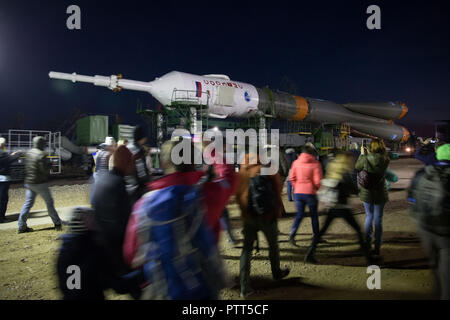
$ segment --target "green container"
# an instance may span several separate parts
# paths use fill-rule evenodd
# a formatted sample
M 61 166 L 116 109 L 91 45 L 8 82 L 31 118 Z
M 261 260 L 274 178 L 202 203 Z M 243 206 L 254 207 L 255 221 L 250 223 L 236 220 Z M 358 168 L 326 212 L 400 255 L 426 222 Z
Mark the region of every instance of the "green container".
M 108 116 L 95 115 L 97 116 L 90 116 L 82 118 L 77 121 L 77 144 L 79 145 L 86 146 L 103 143 L 108 135 Z
M 133 132 L 135 127 L 134 126 L 119 124 L 115 124 L 113 127 L 113 136 L 116 140 L 117 142 L 120 140 L 128 140 L 130 143 L 133 139 Z

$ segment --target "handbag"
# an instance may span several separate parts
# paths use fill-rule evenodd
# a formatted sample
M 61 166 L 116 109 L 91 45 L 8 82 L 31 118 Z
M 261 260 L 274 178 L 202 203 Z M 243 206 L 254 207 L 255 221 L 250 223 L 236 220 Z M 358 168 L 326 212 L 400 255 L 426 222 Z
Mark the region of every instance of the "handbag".
M 359 171 L 357 175 L 357 179 L 358 185 L 360 185 L 362 188 L 370 190 L 374 188 L 381 180 L 381 178 L 377 175 L 368 171 L 368 167 L 370 164 L 367 159 L 367 157 L 365 157 L 365 165 L 363 170 Z

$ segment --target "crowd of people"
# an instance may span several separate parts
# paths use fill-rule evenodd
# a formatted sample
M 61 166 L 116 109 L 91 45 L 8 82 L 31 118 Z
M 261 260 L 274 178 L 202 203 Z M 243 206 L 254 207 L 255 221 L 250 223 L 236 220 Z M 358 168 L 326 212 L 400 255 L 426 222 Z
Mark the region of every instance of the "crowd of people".
M 312 224 L 311 243 L 304 258 L 304 262 L 317 264 L 315 253 L 333 220 L 340 217 L 355 230 L 362 252 L 369 266 L 380 258 L 383 238 L 383 211 L 388 199 L 388 183 L 398 178 L 388 169 L 390 157 L 382 140 L 374 139 L 369 145 L 347 151 L 332 150 L 326 158 L 320 157 L 312 142 L 304 145 L 298 154 L 292 147 L 280 152 L 280 171 L 272 175 L 261 175 L 262 164 L 257 154 L 247 153 L 238 170 L 231 164 L 226 164 L 225 153 L 211 155 L 224 159 L 199 167 L 194 165 L 195 146 L 191 143 L 191 162 L 174 163 L 171 154 L 183 139 L 166 141 L 161 148 L 159 161 L 165 175 L 154 180 L 151 175 L 148 153 L 145 149 L 146 133 L 143 127 L 137 126 L 134 131 L 133 141 L 116 141 L 108 137 L 95 156 L 94 183 L 89 208 L 76 207 L 70 220 L 64 223 L 56 212 L 47 182 L 49 169 L 44 153 L 45 141 L 41 136 L 33 140 L 34 146 L 26 155 L 25 177 L 26 199 L 19 216 L 18 233 L 34 231 L 25 224 L 31 208 L 38 193 L 44 199 L 50 216 L 56 229 L 61 229 L 63 224 L 69 225 L 63 238 L 57 265 L 60 286 L 64 299 L 104 299 L 104 291 L 110 288 L 119 293 L 127 293 L 137 299 L 217 299 L 222 288 L 234 286 L 219 253 L 220 231 L 225 227 L 232 243 L 237 243 L 232 231 L 226 206 L 233 194 L 241 213 L 243 241 L 239 270 L 240 294 L 245 298 L 253 294 L 250 278 L 252 251 L 258 247 L 258 231 L 262 232 L 267 240 L 272 277 L 276 281 L 289 276 L 290 269 L 280 264 L 278 219 L 285 214 L 281 193 L 286 179 L 289 202 L 294 200 L 297 212 L 289 234 L 289 242 L 295 246 L 296 234 L 308 207 Z M 450 224 L 448 190 L 450 155 L 450 144 L 441 141 L 433 151 L 433 156 L 428 156 L 425 168 L 417 173 L 409 190 L 408 197 L 419 224 L 421 237 L 435 275 L 440 298 L 449 299 Z M 4 221 L 8 194 L 10 165 L 19 155 L 4 152 L 6 142 L 0 141 L 0 220 Z M 70 290 L 67 286 L 68 277 L 67 268 L 74 264 L 83 268 L 81 290 Z M 352 194 L 358 194 L 365 211 L 365 223 L 363 228 L 357 223 L 348 200 Z M 321 227 L 318 216 L 319 201 L 326 209 L 326 219 Z

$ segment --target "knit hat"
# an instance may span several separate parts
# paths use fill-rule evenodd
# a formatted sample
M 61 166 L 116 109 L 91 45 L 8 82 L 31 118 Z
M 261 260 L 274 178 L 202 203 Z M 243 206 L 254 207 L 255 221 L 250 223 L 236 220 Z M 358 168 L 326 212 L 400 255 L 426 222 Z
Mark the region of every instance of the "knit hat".
M 439 161 L 450 161 L 450 144 L 445 144 L 441 146 L 436 150 L 436 159 Z
M 121 173 L 126 174 L 132 171 L 134 167 L 134 163 L 132 154 L 128 148 L 124 145 L 120 145 L 114 152 L 113 157 L 113 167 Z
M 46 141 L 44 137 L 41 136 L 37 136 L 33 138 L 33 147 L 38 149 L 43 150 L 45 149 Z
M 146 133 L 144 128 L 143 127 L 138 125 L 134 128 L 133 135 L 134 141 L 135 143 L 142 139 L 146 137 Z

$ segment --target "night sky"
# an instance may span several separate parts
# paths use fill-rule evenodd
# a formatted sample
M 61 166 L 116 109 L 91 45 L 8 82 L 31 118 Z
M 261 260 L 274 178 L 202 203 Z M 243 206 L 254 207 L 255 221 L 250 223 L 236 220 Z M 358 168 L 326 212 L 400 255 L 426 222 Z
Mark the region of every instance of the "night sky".
M 22 113 L 26 129 L 53 129 L 77 107 L 90 114 L 119 114 L 125 123 L 134 124 L 142 119 L 136 115 L 137 101 L 149 107 L 156 103 L 149 94 L 127 91 L 116 93 L 102 87 L 48 79 L 48 71 L 73 72 L 89 75 L 108 75 L 122 73 L 125 78 L 148 81 L 174 70 L 197 74 L 225 73 L 234 80 L 247 82 L 259 87 L 267 85 L 273 89 L 294 90 L 300 95 L 343 103 L 351 101 L 405 101 L 410 111 L 402 123 L 419 134 L 433 134 L 428 129 L 435 119 L 450 119 L 450 3 L 446 1 L 391 1 L 387 3 L 376 1 L 297 1 L 293 2 L 271 1 L 244 2 L 224 1 L 122 1 L 114 4 L 110 1 L 0 1 L 0 133 L 17 126 Z M 381 30 L 368 30 L 366 26 L 366 7 L 375 3 L 381 7 Z M 66 25 L 66 7 L 76 3 L 81 9 L 81 30 L 67 30 Z

